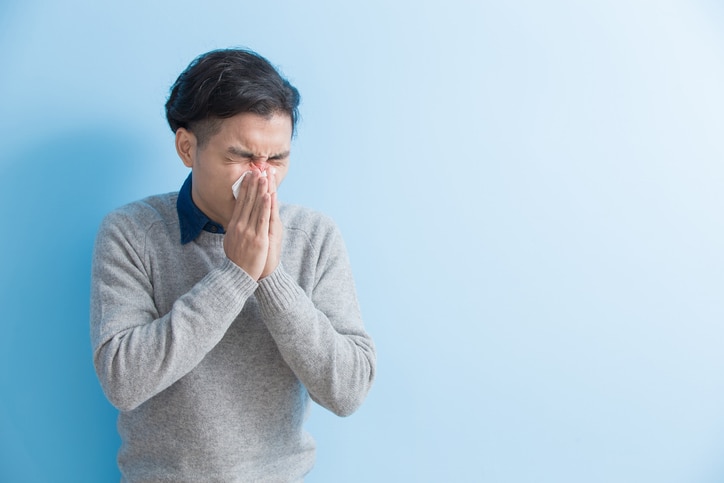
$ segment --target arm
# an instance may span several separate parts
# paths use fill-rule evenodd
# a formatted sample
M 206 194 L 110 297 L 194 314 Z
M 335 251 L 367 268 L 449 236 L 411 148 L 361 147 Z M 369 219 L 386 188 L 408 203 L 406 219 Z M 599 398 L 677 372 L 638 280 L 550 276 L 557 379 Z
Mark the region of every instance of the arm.
M 96 372 L 106 395 L 112 404 L 122 411 L 131 410 L 168 387 L 192 370 L 218 342 L 241 310 L 246 300 L 257 287 L 256 282 L 237 266 L 227 260 L 218 268 L 210 272 L 186 293 L 175 301 L 169 313 L 159 314 L 154 301 L 154 292 L 149 271 L 150 263 L 147 257 L 145 228 L 135 227 L 128 217 L 115 213 L 105 219 L 99 231 L 93 257 L 91 296 L 91 334 Z
M 284 359 L 308 390 L 312 399 L 338 415 L 345 416 L 354 412 L 363 401 L 373 381 L 376 359 L 374 345 L 363 326 L 347 254 L 342 239 L 335 226 L 328 230 L 319 249 L 314 287 L 310 296 L 286 273 L 281 265 L 267 277 L 260 280 L 256 295 L 261 307 L 262 315 Z

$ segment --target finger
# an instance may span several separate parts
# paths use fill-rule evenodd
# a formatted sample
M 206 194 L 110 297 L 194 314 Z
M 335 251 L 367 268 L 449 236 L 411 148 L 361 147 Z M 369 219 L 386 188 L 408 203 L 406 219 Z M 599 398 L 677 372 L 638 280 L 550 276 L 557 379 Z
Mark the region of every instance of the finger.
M 276 173 L 276 168 L 271 167 L 268 171 L 269 185 L 269 193 L 276 193 L 278 187 L 278 183 Z
M 251 173 L 251 171 L 245 171 L 232 185 L 232 193 L 235 199 L 238 199 L 241 186 L 242 183 L 244 179 L 247 175 Z
M 234 222 L 239 219 L 243 205 L 244 205 L 243 201 L 246 197 L 246 193 L 248 190 L 249 182 L 246 178 L 250 177 L 252 173 L 251 171 L 245 171 L 241 176 L 241 181 L 237 180 L 232 187 L 232 192 L 234 192 L 234 186 L 238 190 L 234 193 L 235 197 L 235 202 L 234 209 L 232 213 L 231 222 Z
M 257 233 L 265 234 L 266 235 L 269 233 L 272 202 L 272 195 L 265 193 L 259 197 L 258 209 L 257 228 Z
M 247 182 L 248 177 L 248 184 L 242 198 L 241 193 L 238 201 L 237 199 L 237 205 L 241 201 L 242 206 L 241 208 L 240 219 L 246 222 L 253 220 L 255 215 L 254 213 L 255 205 L 260 192 L 264 192 L 259 190 L 260 171 L 254 170 L 251 174 L 246 176 L 242 183 L 242 189 Z
M 251 208 L 248 219 L 258 231 L 258 233 L 262 233 L 267 234 L 268 227 L 265 231 L 262 227 L 262 223 L 268 223 L 269 216 L 269 212 L 271 204 L 267 190 L 267 182 L 266 178 L 257 178 L 256 198 L 251 203 Z
M 270 234 L 275 234 L 277 227 L 280 222 L 278 201 L 276 192 L 272 192 L 271 195 L 270 223 Z

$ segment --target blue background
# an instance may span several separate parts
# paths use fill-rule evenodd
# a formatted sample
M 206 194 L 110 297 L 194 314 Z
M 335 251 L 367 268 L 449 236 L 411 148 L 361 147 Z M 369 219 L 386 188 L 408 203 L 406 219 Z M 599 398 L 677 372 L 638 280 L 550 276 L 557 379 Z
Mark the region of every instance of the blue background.
M 318 440 L 318 464 L 307 481 L 664 482 L 724 482 L 724 231 L 721 220 L 724 207 L 724 7 L 712 0 L 488 1 L 389 2 L 257 1 L 62 2 L 5 0 L 0 6 L 0 221 L 3 225 L 0 241 L 0 482 L 117 482 L 115 411 L 105 400 L 92 369 L 88 327 L 89 267 L 94 235 L 101 217 L 115 207 L 149 194 L 177 190 L 186 175 L 162 113 L 170 84 L 195 55 L 214 48 L 247 45 L 277 64 L 303 94 L 302 121 L 293 148 L 292 168 L 280 194 L 286 201 L 308 205 L 335 217 L 347 241 L 367 326 L 378 346 L 378 379 L 364 406 L 344 420 L 315 407 L 307 427 Z

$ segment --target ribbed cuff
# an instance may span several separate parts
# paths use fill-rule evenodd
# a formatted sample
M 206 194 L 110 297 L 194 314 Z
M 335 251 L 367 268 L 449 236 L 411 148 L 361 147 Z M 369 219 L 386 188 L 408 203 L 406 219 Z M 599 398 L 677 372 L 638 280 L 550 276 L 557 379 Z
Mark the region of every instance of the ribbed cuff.
M 243 270 L 227 258 L 218 269 L 210 272 L 207 276 L 207 281 L 212 288 L 211 292 L 222 305 L 238 304 L 239 311 L 248 297 L 256 290 L 258 285 L 256 281 Z
M 270 275 L 260 280 L 255 295 L 260 305 L 262 315 L 267 316 L 274 315 L 285 311 L 292 307 L 299 297 L 304 295 L 303 291 L 296 282 L 289 274 L 285 272 L 281 264 Z

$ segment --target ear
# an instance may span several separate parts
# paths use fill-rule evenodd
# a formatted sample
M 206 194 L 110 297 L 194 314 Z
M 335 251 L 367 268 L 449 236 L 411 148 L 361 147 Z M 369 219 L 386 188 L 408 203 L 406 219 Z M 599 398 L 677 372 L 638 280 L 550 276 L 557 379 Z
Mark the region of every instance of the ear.
M 178 154 L 185 166 L 192 168 L 195 160 L 197 140 L 194 134 L 190 131 L 184 128 L 178 128 L 176 132 L 175 143 L 176 149 Z

